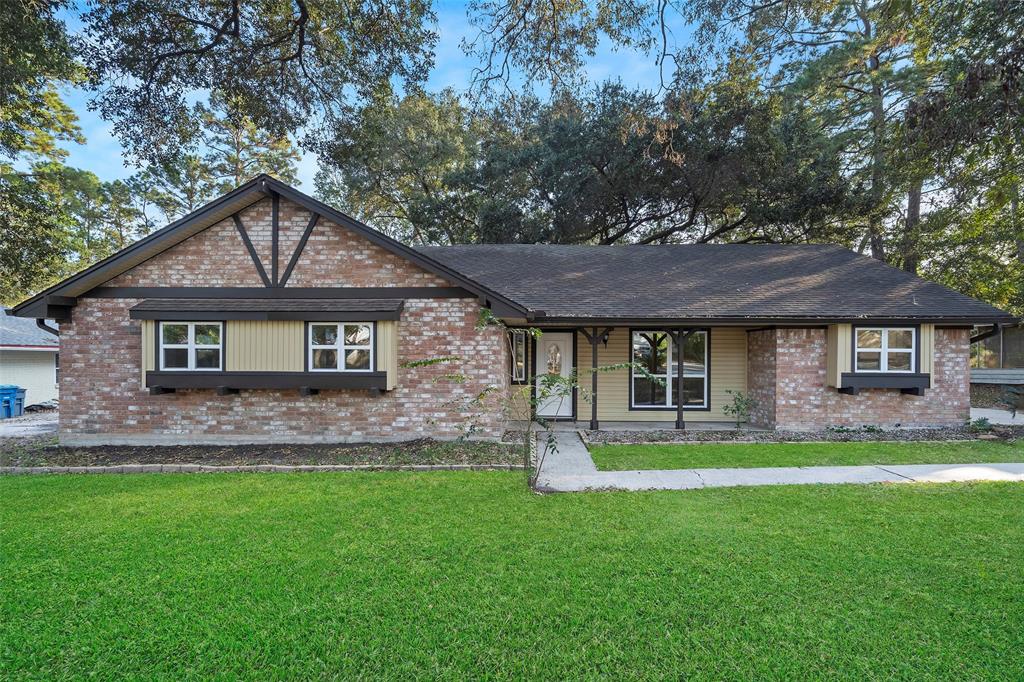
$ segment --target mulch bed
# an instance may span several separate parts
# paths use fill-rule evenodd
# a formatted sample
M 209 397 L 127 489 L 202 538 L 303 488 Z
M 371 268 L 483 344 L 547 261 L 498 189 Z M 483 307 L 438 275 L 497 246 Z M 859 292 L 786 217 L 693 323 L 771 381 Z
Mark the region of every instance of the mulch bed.
M 413 465 L 523 465 L 522 449 L 512 444 L 474 441 L 458 441 L 444 442 L 427 439 L 381 444 L 323 444 L 210 446 L 206 445 L 69 447 L 58 445 L 55 436 L 26 438 L 12 438 L 0 440 L 0 466 L 40 467 L 112 466 L 134 464 L 195 464 L 215 466 L 272 465 L 370 465 L 383 467 Z
M 801 442 L 939 441 L 943 440 L 954 441 L 973 440 L 981 436 L 993 436 L 1001 440 L 1013 440 L 1024 438 L 1024 427 L 1014 426 L 992 426 L 990 430 L 979 432 L 968 427 L 901 429 L 830 429 L 802 432 L 755 431 L 741 430 L 687 430 L 683 431 L 667 430 L 635 431 L 583 431 L 585 441 L 592 443 L 619 443 L 626 444 L 692 442 L 762 442 L 766 443 Z

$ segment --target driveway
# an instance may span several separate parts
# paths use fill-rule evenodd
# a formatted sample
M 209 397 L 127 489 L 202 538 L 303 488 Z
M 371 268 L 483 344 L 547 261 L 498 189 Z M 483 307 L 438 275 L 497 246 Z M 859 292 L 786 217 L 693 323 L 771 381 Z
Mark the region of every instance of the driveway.
M 30 413 L 20 417 L 0 420 L 0 439 L 7 438 L 20 438 L 46 435 L 56 433 L 58 421 L 58 412 L 54 410 Z

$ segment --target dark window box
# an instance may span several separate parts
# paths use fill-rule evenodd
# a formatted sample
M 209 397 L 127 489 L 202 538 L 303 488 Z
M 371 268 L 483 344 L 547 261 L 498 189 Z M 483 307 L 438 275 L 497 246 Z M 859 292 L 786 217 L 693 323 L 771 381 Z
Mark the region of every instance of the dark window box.
M 843 373 L 839 392 L 856 395 L 862 389 L 876 389 L 880 388 L 899 389 L 904 393 L 921 396 L 930 384 L 930 375 L 926 373 Z
M 153 394 L 172 392 L 176 389 L 215 389 L 221 394 L 254 389 L 297 389 L 304 394 L 315 393 L 320 390 L 351 389 L 376 390 L 381 391 L 386 390 L 387 383 L 386 372 L 367 372 L 353 373 L 331 372 L 235 372 L 228 371 L 207 372 L 147 371 L 146 376 L 146 385 Z

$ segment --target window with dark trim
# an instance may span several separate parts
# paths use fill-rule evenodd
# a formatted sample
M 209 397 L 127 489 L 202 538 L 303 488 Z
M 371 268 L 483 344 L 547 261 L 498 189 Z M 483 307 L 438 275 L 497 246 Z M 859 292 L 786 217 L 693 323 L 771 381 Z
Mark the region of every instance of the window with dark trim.
M 670 409 L 676 406 L 676 380 L 679 370 L 679 354 L 678 349 L 667 332 L 655 330 L 634 330 L 631 334 L 631 362 L 640 364 L 650 376 L 631 367 L 631 409 Z M 694 331 L 683 342 L 683 378 L 684 408 L 705 408 L 708 404 L 708 336 L 707 331 Z
M 509 339 L 511 354 L 511 378 L 514 383 L 525 383 L 527 379 L 527 337 L 524 330 L 511 330 L 509 333 Z
M 222 322 L 176 322 L 161 322 L 159 326 L 159 370 L 164 371 L 220 371 L 223 367 Z
M 374 357 L 373 347 L 374 341 L 374 325 L 369 322 L 322 323 L 309 323 L 308 367 L 311 372 L 366 372 L 373 371 Z
M 916 327 L 855 327 L 854 332 L 854 373 L 913 373 L 915 369 L 916 347 Z

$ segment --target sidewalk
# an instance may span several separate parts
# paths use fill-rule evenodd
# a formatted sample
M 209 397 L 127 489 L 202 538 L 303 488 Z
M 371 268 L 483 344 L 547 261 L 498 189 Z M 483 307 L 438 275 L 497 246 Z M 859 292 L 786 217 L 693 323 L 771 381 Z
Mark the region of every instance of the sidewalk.
M 546 492 L 574 492 L 590 490 L 680 490 L 715 487 L 808 484 L 942 482 L 965 481 L 1024 481 L 1024 463 L 950 464 L 884 465 L 661 470 L 627 471 L 598 471 L 582 441 L 576 433 L 557 433 L 557 451 L 547 454 L 536 483 L 536 489 Z M 543 452 L 545 445 L 543 435 L 538 435 L 538 452 Z

